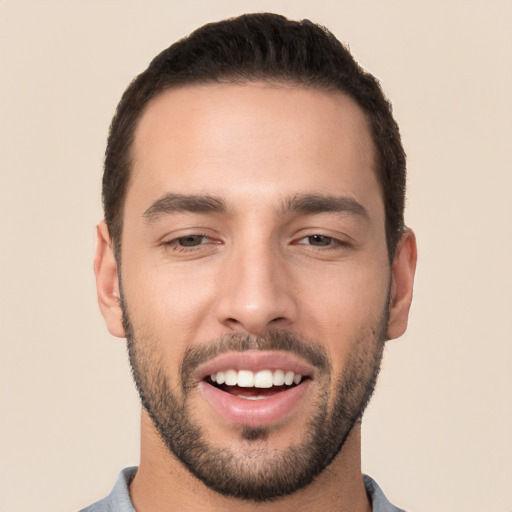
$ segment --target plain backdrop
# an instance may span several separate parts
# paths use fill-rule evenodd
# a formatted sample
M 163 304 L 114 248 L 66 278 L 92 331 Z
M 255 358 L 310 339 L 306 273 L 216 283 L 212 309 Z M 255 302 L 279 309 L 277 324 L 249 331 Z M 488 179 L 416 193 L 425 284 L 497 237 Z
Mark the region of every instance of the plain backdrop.
M 348 46 L 361 64 L 379 78 L 393 105 L 408 156 L 409 186 L 406 222 L 416 230 L 420 253 L 414 302 L 407 335 L 388 344 L 378 389 L 363 423 L 363 470 L 377 480 L 393 503 L 415 512 L 512 512 L 512 66 L 512 0 L 454 0 L 438 1 L 388 0 L 286 1 L 58 0 L 0 1 L 0 512 L 63 512 L 76 510 L 108 493 L 120 468 L 138 463 L 139 407 L 130 374 L 123 341 L 109 336 L 97 307 L 92 269 L 95 224 L 101 219 L 100 184 L 107 128 L 120 95 L 134 75 L 142 71 L 156 53 L 204 23 L 247 12 L 268 10 L 325 24 Z

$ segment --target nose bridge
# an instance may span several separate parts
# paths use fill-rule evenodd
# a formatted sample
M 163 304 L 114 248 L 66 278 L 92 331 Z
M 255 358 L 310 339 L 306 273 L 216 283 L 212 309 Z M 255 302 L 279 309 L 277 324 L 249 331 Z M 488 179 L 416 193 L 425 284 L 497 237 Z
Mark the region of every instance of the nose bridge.
M 263 334 L 270 326 L 285 325 L 293 321 L 295 314 L 295 305 L 291 291 L 291 284 L 286 276 L 287 273 L 283 256 L 268 237 L 237 244 L 228 260 L 223 277 L 223 292 L 218 304 L 218 320 L 233 329 L 242 330 L 258 335 Z

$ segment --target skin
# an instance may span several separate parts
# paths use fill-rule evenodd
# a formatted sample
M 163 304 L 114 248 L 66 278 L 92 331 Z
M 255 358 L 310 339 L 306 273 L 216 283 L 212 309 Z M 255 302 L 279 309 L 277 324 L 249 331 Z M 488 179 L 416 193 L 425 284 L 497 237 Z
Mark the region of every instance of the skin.
M 121 252 L 122 270 L 117 266 L 106 224 L 99 224 L 95 269 L 100 307 L 112 335 L 124 338 L 119 285 L 120 274 L 132 324 L 159 351 L 174 392 L 180 395 L 179 366 L 187 347 L 234 331 L 262 336 L 270 329 L 287 329 L 320 344 L 331 361 L 333 376 L 341 376 L 349 354 L 370 350 L 372 342 L 370 327 L 378 323 L 389 299 L 388 339 L 396 338 L 404 333 L 411 301 L 416 258 L 415 238 L 411 230 L 405 230 L 390 268 L 386 244 L 384 206 L 368 124 L 360 108 L 346 95 L 292 86 L 252 83 L 191 86 L 168 91 L 151 100 L 137 127 L 133 151 L 133 171 L 126 198 Z M 360 455 L 360 424 L 356 424 L 336 458 L 311 485 L 276 502 L 259 504 L 223 497 L 199 482 L 168 452 L 146 411 L 142 411 L 141 466 L 131 486 L 131 497 L 138 511 L 155 510 L 331 510 L 370 511 L 361 478 Z M 268 450 L 281 450 L 300 439 L 307 420 L 314 411 L 319 386 L 314 379 L 303 400 L 290 416 L 272 428 L 263 445 Z M 194 418 L 215 446 L 229 446 L 235 453 L 244 449 L 239 429 L 215 415 L 199 391 L 193 395 Z M 224 212 L 172 212 L 144 215 L 165 193 L 220 197 L 227 208 Z M 362 213 L 353 211 L 306 213 L 282 208 L 290 198 L 307 195 L 344 197 L 362 206 Z M 191 235 L 206 235 L 197 246 L 183 250 L 175 239 Z M 333 238 L 328 246 L 317 246 L 313 234 Z

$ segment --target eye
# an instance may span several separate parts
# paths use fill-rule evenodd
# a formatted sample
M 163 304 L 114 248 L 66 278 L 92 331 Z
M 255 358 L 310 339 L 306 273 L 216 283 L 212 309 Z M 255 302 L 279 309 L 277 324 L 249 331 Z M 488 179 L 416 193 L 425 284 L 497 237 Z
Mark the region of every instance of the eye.
M 316 235 L 310 235 L 303 238 L 297 241 L 297 244 L 305 244 L 314 246 L 319 247 L 325 247 L 333 245 L 337 242 L 334 238 L 324 235 L 314 234 Z
M 182 247 L 194 247 L 208 242 L 210 240 L 204 235 L 189 235 L 181 237 L 175 239 L 170 242 Z
M 203 234 L 189 234 L 166 241 L 163 245 L 175 252 L 187 252 L 201 249 L 211 245 L 220 243 Z

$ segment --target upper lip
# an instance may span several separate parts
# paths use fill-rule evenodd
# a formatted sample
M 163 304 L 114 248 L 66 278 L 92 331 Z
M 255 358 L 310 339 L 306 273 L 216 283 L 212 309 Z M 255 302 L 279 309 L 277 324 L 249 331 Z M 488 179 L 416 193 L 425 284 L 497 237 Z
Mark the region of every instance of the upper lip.
M 292 371 L 305 377 L 312 377 L 314 370 L 312 366 L 296 356 L 289 353 L 278 351 L 265 351 L 251 350 L 243 352 L 231 352 L 220 355 L 209 361 L 199 366 L 195 373 L 195 378 L 197 382 L 204 380 L 207 376 L 221 371 L 225 371 L 230 369 L 237 370 L 249 370 L 255 372 L 263 370 L 275 370 Z

